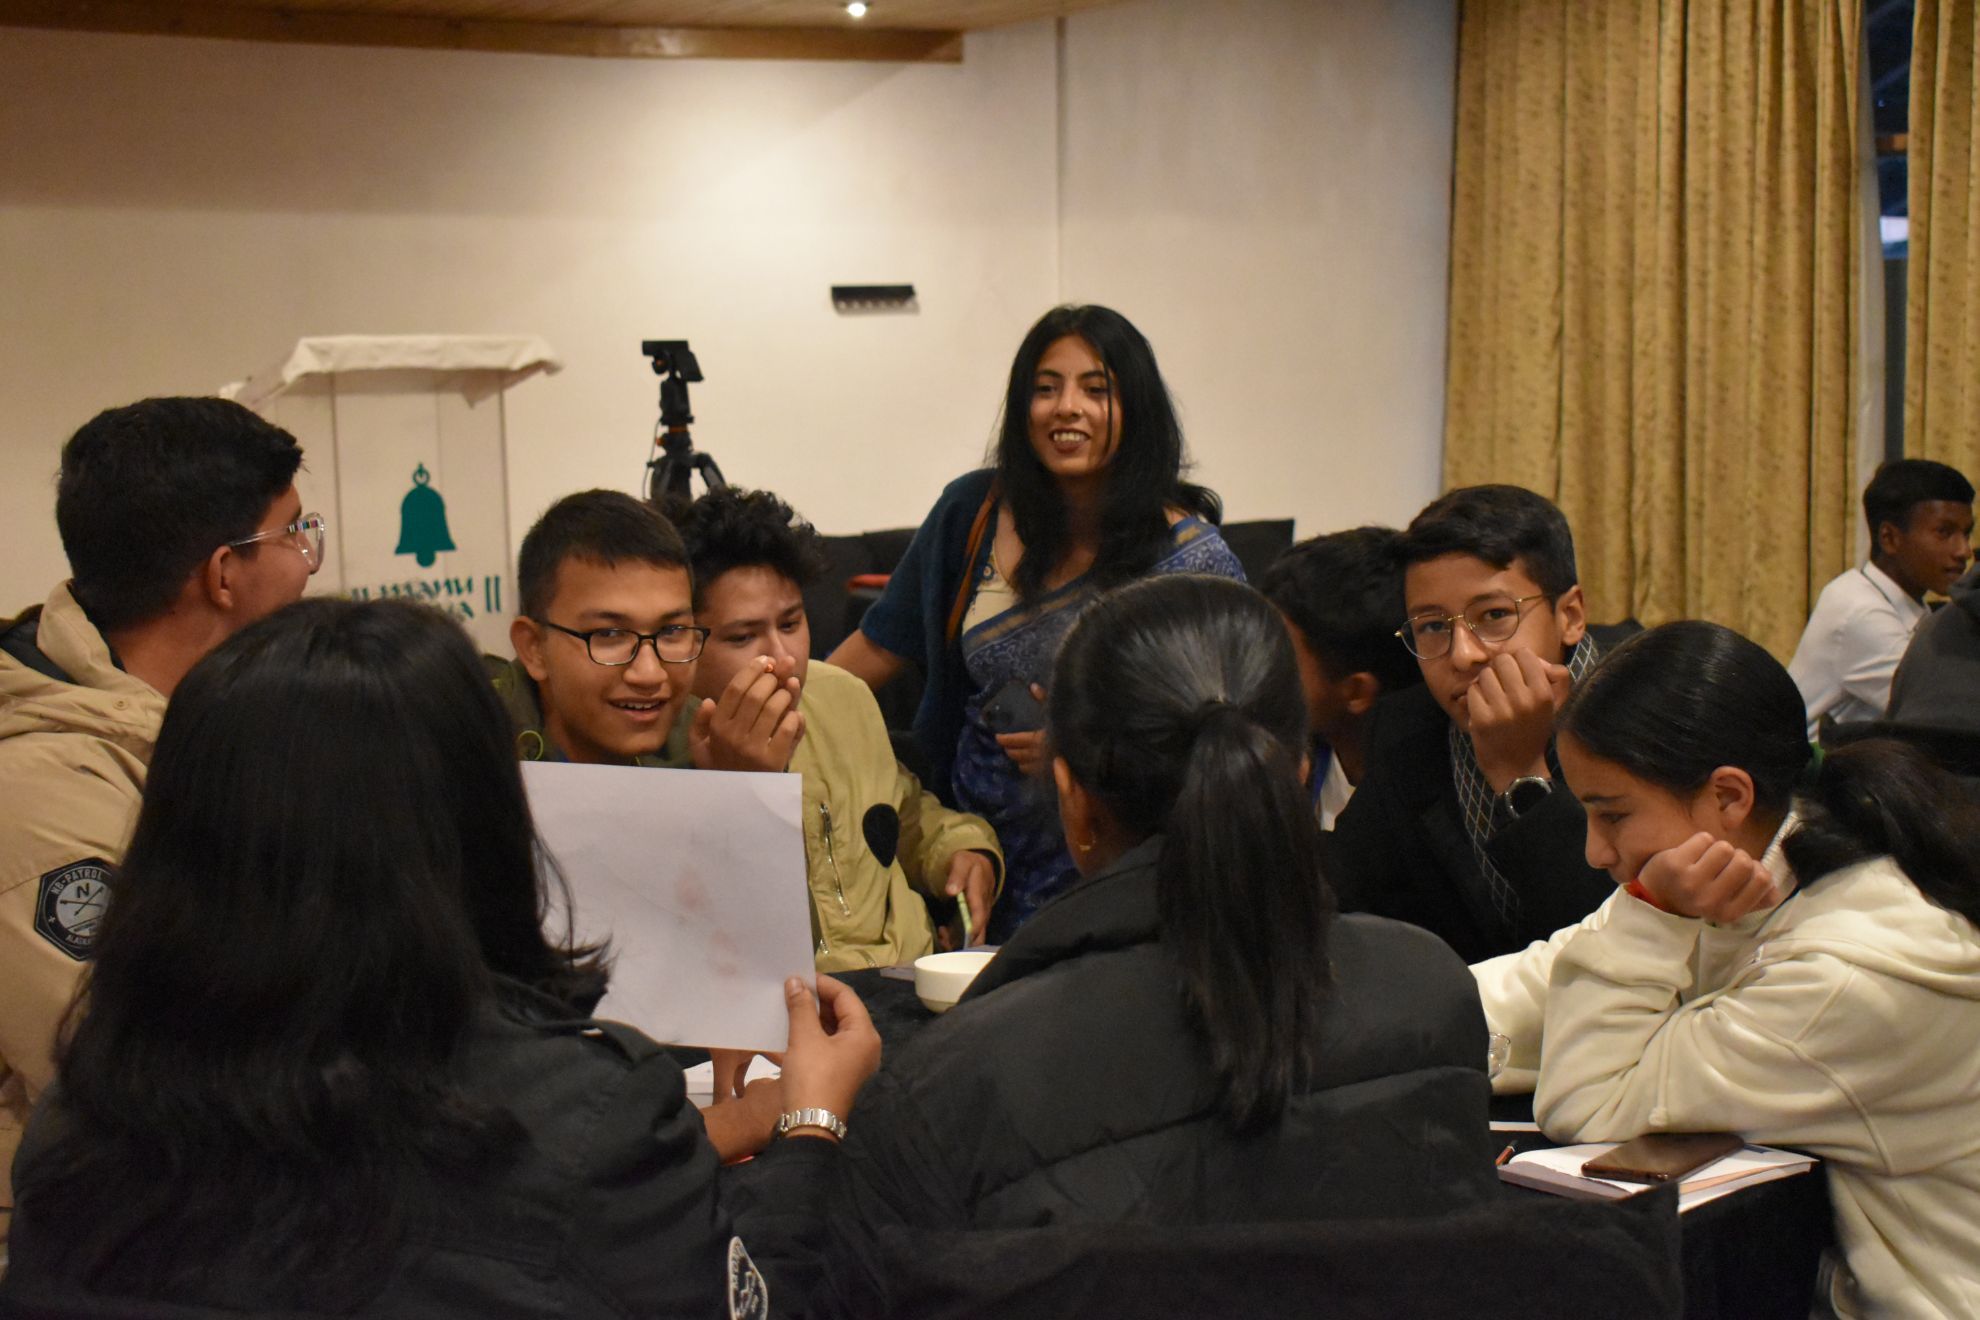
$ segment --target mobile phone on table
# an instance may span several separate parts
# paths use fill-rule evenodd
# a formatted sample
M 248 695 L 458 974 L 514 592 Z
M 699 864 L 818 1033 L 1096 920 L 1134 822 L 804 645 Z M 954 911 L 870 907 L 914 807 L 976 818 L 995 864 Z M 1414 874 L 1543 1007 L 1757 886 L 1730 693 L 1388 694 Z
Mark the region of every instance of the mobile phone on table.
M 982 707 L 982 721 L 995 735 L 1035 731 L 1044 728 L 1045 712 L 1043 704 L 1033 695 L 1027 682 L 1021 679 L 1011 679 L 1001 686 Z
M 1678 1181 L 1702 1167 L 1743 1148 L 1744 1139 L 1732 1133 L 1650 1133 L 1622 1143 L 1605 1154 L 1586 1161 L 1581 1168 L 1584 1176 L 1654 1184 Z

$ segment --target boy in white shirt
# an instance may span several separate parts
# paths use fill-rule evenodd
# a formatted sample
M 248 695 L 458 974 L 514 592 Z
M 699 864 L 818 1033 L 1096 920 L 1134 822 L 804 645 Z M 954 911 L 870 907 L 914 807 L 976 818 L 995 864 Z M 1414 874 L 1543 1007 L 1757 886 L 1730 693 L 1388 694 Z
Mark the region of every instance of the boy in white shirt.
M 1974 488 L 1958 470 L 1934 461 L 1909 459 L 1882 464 L 1863 493 L 1863 504 L 1874 547 L 1868 563 L 1839 575 L 1823 588 L 1788 668 L 1807 706 L 1809 737 L 1816 738 L 1824 721 L 1837 724 L 1876 720 L 1884 717 L 1894 673 L 1916 627 L 1927 612 L 1922 600 L 1927 590 L 1945 594 L 1967 566 L 1974 524 Z

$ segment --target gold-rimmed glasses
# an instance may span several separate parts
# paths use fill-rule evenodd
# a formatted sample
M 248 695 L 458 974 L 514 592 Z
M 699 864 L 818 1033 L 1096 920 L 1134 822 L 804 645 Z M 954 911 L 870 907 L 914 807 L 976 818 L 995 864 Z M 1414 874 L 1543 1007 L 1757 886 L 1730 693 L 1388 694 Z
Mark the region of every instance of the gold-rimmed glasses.
M 1458 624 L 1469 629 L 1481 642 L 1496 644 L 1511 640 L 1523 620 L 1524 607 L 1533 601 L 1553 598 L 1554 593 L 1536 593 L 1527 596 L 1493 595 L 1476 600 L 1460 614 L 1442 614 L 1427 612 L 1412 616 L 1395 634 L 1418 659 L 1437 659 L 1449 654 Z

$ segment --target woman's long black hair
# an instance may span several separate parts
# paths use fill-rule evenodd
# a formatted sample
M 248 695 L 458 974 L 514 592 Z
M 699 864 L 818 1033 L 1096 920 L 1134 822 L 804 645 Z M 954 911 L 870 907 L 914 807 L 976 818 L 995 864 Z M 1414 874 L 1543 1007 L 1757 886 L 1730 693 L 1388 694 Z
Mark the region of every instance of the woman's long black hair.
M 1307 715 L 1288 634 L 1276 612 L 1256 591 L 1224 578 L 1167 574 L 1124 587 L 1090 605 L 1070 632 L 1057 659 L 1047 712 L 1051 743 L 1078 782 L 1095 795 L 1123 828 L 1137 837 L 1165 834 L 1157 870 L 1163 939 L 1181 967 L 1186 1004 L 1210 1051 L 1224 1110 L 1240 1130 L 1277 1118 L 1313 1066 L 1313 1043 L 1332 977 L 1326 947 L 1335 902 L 1322 874 L 1317 822 L 1300 778 Z
M 1780 663 L 1761 647 L 1722 625 L 1686 620 L 1655 628 L 1623 644 L 1575 689 L 1557 724 L 1595 756 L 1678 795 L 1695 794 L 1721 765 L 1742 768 L 1754 781 L 1758 810 L 1778 820 L 1793 806 L 1800 823 L 1782 843 L 1785 856 L 1802 884 L 1872 857 L 1890 855 L 1918 889 L 1937 904 L 1980 924 L 1980 809 L 1957 781 L 1915 749 L 1892 739 L 1866 739 L 1828 752 L 1816 763 L 1806 737 L 1806 713 L 1799 690 Z
M 1187 464 L 1181 427 L 1147 339 L 1120 312 L 1098 305 L 1066 305 L 1049 310 L 1027 333 L 1012 362 L 993 461 L 1024 552 L 1012 580 L 1021 600 L 1041 595 L 1048 575 L 1068 551 L 1069 525 L 1062 492 L 1031 446 L 1030 411 L 1040 361 L 1051 344 L 1070 335 L 1086 341 L 1107 371 L 1123 426 L 1117 450 L 1107 466 L 1101 517 L 1101 541 L 1091 573 L 1102 588 L 1139 577 L 1159 559 L 1170 541 L 1167 509 L 1173 506 L 1215 522 L 1221 520 L 1221 504 L 1214 492 L 1183 480 Z
M 546 902 L 530 815 L 498 702 L 462 629 L 437 611 L 411 603 L 314 600 L 295 604 L 237 634 L 194 668 L 174 694 L 158 741 L 140 815 L 60 1057 L 62 1135 L 19 1196 L 22 1225 L 103 1291 L 163 1299 L 211 1297 L 212 1277 L 257 1282 L 253 1305 L 339 1308 L 374 1290 L 433 1173 L 499 1167 L 522 1136 L 512 1117 L 457 1090 L 450 1067 L 477 1011 L 546 994 L 578 1008 L 596 1000 L 605 974 L 595 950 L 556 946 L 543 935 Z

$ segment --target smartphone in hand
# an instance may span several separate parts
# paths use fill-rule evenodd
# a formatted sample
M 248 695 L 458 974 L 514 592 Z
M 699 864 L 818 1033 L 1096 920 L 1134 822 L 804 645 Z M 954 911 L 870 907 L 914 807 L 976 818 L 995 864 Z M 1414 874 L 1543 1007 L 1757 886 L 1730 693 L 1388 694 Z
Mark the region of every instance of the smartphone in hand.
M 1035 731 L 1045 727 L 1045 706 L 1030 692 L 1030 685 L 1022 679 L 1011 679 L 1001 686 L 982 707 L 982 718 L 985 726 L 997 735 Z

